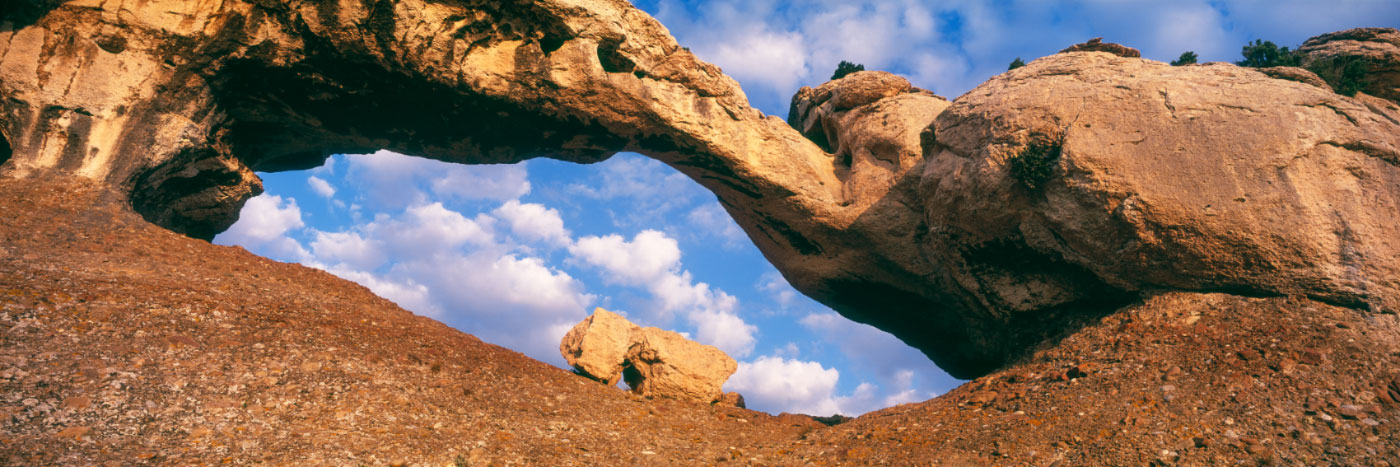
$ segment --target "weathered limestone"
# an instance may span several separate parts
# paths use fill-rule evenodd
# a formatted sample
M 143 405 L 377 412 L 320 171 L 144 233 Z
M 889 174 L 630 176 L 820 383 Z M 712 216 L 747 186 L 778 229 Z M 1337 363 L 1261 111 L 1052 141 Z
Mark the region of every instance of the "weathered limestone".
M 743 398 L 736 393 L 721 399 L 723 383 L 737 370 L 737 363 L 717 348 L 692 341 L 674 332 L 651 327 L 640 327 L 616 314 L 598 307 L 592 315 L 573 327 L 561 341 L 560 349 L 567 362 L 581 374 L 613 386 L 622 377 L 634 393 L 648 397 L 660 397 L 722 403 L 743 407 Z

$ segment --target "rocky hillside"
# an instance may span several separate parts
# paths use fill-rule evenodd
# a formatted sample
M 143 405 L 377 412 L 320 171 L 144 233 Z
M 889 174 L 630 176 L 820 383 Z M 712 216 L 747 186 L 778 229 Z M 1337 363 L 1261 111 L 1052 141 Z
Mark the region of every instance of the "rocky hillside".
M 217 246 L 160 229 L 131 212 L 119 194 L 80 179 L 0 180 L 0 442 L 0 465 L 167 465 L 287 463 L 338 465 L 798 465 L 813 464 L 1067 465 L 1152 463 L 1195 465 L 1251 463 L 1382 465 L 1400 456 L 1400 322 L 1395 315 L 1368 315 L 1302 298 L 1253 298 L 1224 294 L 1169 293 L 1125 307 L 1018 362 L 928 402 L 896 406 L 830 428 L 804 416 L 767 414 L 716 405 L 639 397 L 525 357 L 400 309 L 357 285 L 318 270 L 266 260 L 235 247 Z
M 1302 46 L 1304 68 L 1247 69 L 1223 63 L 1171 68 L 1122 45 L 1091 41 L 1002 74 L 950 102 L 885 72 L 862 72 L 797 93 L 787 120 L 753 110 L 736 83 L 677 44 L 661 25 L 623 0 L 537 0 L 520 3 L 402 0 L 362 2 L 71 0 L 0 10 L 0 246 L 4 312 L 4 454 L 13 463 L 306 461 L 332 463 L 462 462 L 550 464 L 908 462 L 1047 464 L 1258 461 L 1360 463 L 1396 458 L 1396 312 L 1400 310 L 1400 108 L 1394 100 L 1396 30 L 1360 29 L 1314 37 Z M 802 416 L 776 417 L 700 404 L 635 399 L 411 315 L 345 281 L 202 242 L 232 223 L 244 201 L 262 190 L 254 172 L 315 167 L 329 154 L 383 148 L 459 163 L 512 162 L 539 156 L 592 163 L 619 151 L 637 151 L 671 165 L 711 190 L 791 284 L 849 317 L 890 331 L 956 375 L 979 379 L 934 401 L 894 408 L 827 429 Z

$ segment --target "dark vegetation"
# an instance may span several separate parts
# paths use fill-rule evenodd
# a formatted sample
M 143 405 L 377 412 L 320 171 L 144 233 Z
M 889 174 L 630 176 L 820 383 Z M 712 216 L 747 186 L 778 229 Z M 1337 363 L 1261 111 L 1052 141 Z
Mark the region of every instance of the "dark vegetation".
M 1336 93 L 1347 96 L 1353 96 L 1363 88 L 1363 82 L 1367 73 L 1371 66 L 1370 61 L 1362 57 L 1348 56 L 1335 56 L 1327 59 L 1317 60 L 1309 64 L 1307 68 L 1332 86 Z
M 838 65 L 833 74 L 830 80 L 835 80 L 840 79 L 852 73 L 865 70 L 864 65 L 854 63 L 847 61 L 841 61 Z
M 1185 65 L 1196 64 L 1198 60 L 1197 54 L 1193 51 L 1186 51 L 1181 54 L 1177 60 L 1170 62 L 1170 65 L 1175 66 L 1181 66 Z
M 1013 70 L 1020 67 L 1027 65 L 1020 57 L 1016 57 L 1009 65 L 1008 70 Z
M 1281 66 L 1300 66 L 1302 61 L 1302 55 L 1296 51 L 1291 50 L 1287 47 L 1280 47 L 1270 41 L 1257 39 L 1252 43 L 1246 44 L 1242 49 L 1243 60 L 1235 62 L 1239 66 L 1262 68 Z
M 1243 60 L 1235 62 L 1237 65 L 1258 68 L 1282 66 L 1304 67 L 1317 75 L 1330 85 L 1339 94 L 1352 97 L 1363 88 L 1365 77 L 1371 65 L 1369 61 L 1361 57 L 1347 56 L 1336 56 L 1324 59 L 1315 59 L 1305 64 L 1304 54 L 1296 50 L 1291 50 L 1287 47 L 1280 47 L 1270 41 L 1256 39 L 1253 43 L 1246 44 L 1242 49 Z
M 1033 136 L 1031 140 L 1023 149 L 1008 160 L 1010 170 L 1013 176 L 1027 188 L 1031 190 L 1036 190 L 1049 180 L 1061 155 L 1061 141 L 1041 136 Z

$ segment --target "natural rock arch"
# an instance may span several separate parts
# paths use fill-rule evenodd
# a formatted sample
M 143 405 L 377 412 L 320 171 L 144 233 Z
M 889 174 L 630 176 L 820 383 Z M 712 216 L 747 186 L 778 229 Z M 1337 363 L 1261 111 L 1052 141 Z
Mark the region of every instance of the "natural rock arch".
M 505 163 L 539 156 L 593 163 L 620 151 L 635 151 L 668 163 L 710 190 L 793 286 L 853 319 L 875 325 L 918 347 L 956 377 L 984 374 L 1085 317 L 1102 314 L 1154 290 L 1225 288 L 1251 294 L 1302 294 L 1356 306 L 1395 309 L 1395 245 L 1373 241 L 1383 227 L 1365 213 L 1397 206 L 1396 109 L 1235 68 L 1166 70 L 1147 61 L 1082 51 L 1038 61 L 973 90 L 955 105 L 872 72 L 801 94 L 804 133 L 838 152 L 829 154 L 782 120 L 751 108 L 736 82 L 678 45 L 657 21 L 620 0 L 543 0 L 515 3 L 455 0 L 229 1 L 215 3 L 155 0 L 119 7 L 95 0 L 72 0 L 27 23 L 13 22 L 0 35 L 0 129 L 15 154 L 0 170 L 14 178 L 70 173 L 101 181 L 128 195 L 133 208 L 154 223 L 197 237 L 209 238 L 232 223 L 242 202 L 262 190 L 254 173 L 316 166 L 330 154 L 385 149 L 457 163 Z M 1297 127 L 1318 126 L 1321 134 L 1288 149 L 1370 174 L 1352 182 L 1375 197 L 1371 205 L 1341 203 L 1346 190 L 1317 190 L 1276 204 L 1282 212 L 1334 201 L 1346 207 L 1307 215 L 1362 219 L 1333 232 L 1325 221 L 1305 236 L 1270 243 L 1221 234 L 1230 224 L 1198 223 L 1200 213 L 1176 213 L 1179 192 L 1122 193 L 1158 167 L 1131 164 L 1122 149 L 1097 144 L 1136 130 L 1114 124 L 1118 110 L 1150 101 L 1152 109 L 1215 112 L 1235 104 L 1188 93 L 1178 105 L 1153 77 L 1166 74 L 1207 90 L 1245 83 L 1280 106 L 1308 103 L 1305 117 L 1270 111 L 1278 138 Z M 1061 133 L 1063 177 L 1038 192 L 1018 189 L 1004 162 L 1033 135 Z M 1182 233 L 1211 240 L 1192 249 L 1150 240 Z M 1233 156 L 1271 150 L 1274 144 L 1261 136 L 1227 152 Z M 1131 123 L 1167 139 L 1182 137 L 1171 126 L 1130 118 Z M 1309 243 L 1319 238 L 1348 252 L 1320 258 Z M 1071 114 L 1063 100 L 1097 95 L 1097 104 Z M 1049 84 L 1075 91 L 1050 97 L 1026 91 Z M 1125 183 L 1103 175 L 1126 166 L 1135 177 Z M 1210 128 L 1183 126 L 1193 136 L 1210 136 Z M 1097 84 L 1075 87 L 1066 78 Z

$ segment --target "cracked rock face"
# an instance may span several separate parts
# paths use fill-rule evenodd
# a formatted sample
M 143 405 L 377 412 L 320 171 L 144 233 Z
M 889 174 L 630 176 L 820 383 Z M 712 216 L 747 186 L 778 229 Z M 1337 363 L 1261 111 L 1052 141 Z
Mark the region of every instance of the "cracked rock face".
M 511 3 L 447 0 L 369 0 L 361 2 L 42 1 L 4 14 L 0 45 L 0 175 L 21 178 L 71 173 L 114 186 L 147 221 L 206 239 L 232 225 L 243 202 L 262 190 L 254 172 L 313 168 L 333 153 L 369 153 L 383 149 L 457 163 L 509 163 L 537 157 L 596 163 L 619 151 L 636 151 L 665 162 L 709 189 L 794 287 L 853 319 L 890 331 L 960 378 L 985 374 L 1081 321 L 1160 290 L 1230 291 L 1259 294 L 1297 294 L 1371 310 L 1397 310 L 1397 242 L 1386 234 L 1397 209 L 1396 104 L 1363 94 L 1353 98 L 1229 65 L 1174 67 L 1126 56 L 1132 49 L 1100 43 L 1042 59 L 994 78 L 951 104 L 887 73 L 865 72 L 801 92 L 794 102 L 794 125 L 751 108 L 736 82 L 679 46 L 662 25 L 623 0 L 540 0 Z

